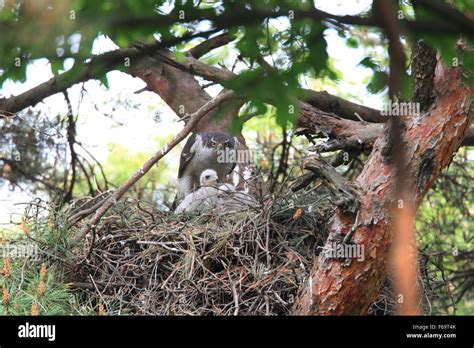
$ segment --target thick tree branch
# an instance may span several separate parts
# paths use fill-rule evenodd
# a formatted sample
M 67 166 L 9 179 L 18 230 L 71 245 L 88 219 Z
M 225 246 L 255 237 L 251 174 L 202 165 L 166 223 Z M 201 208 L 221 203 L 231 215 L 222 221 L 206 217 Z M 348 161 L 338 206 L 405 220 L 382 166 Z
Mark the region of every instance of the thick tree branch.
M 198 20 L 211 20 L 216 28 L 223 29 L 241 25 L 257 24 L 268 18 L 288 17 L 291 12 L 295 20 L 302 19 L 310 19 L 317 22 L 324 21 L 331 23 L 377 27 L 381 27 L 383 24 L 377 17 L 341 16 L 332 14 L 313 8 L 305 10 L 280 6 L 276 9 L 254 7 L 250 10 L 243 7 L 239 8 L 235 7 L 230 11 L 218 14 L 212 11 L 201 10 L 197 11 L 189 11 L 186 16 L 186 22 L 190 22 Z M 416 20 L 400 19 L 398 21 L 402 27 L 414 32 L 419 33 L 465 34 L 474 35 L 474 30 L 469 26 L 464 23 L 462 25 L 455 22 L 450 22 L 427 20 Z M 178 11 L 175 11 L 169 14 L 163 16 L 158 14 L 148 17 L 132 17 L 114 20 L 112 25 L 118 25 L 123 27 L 150 26 L 156 26 L 161 27 L 183 21 Z
M 367 152 L 371 151 L 374 144 L 377 139 L 382 133 L 384 125 L 382 124 L 365 123 L 349 120 L 342 119 L 332 114 L 324 112 L 306 103 L 300 103 L 300 117 L 298 120 L 298 127 L 303 128 L 299 130 L 300 135 L 307 131 L 314 134 L 323 133 L 329 135 L 329 140 L 323 144 L 319 144 L 316 148 L 319 152 L 328 152 L 338 150 L 345 150 L 349 151 L 354 150 L 358 152 L 362 151 Z M 462 142 L 461 146 L 474 146 L 474 126 L 471 126 Z
M 227 33 L 223 33 L 204 41 L 190 49 L 188 52 L 188 54 L 197 59 L 198 59 L 212 50 L 223 46 L 235 40 L 235 38 Z
M 379 110 L 364 106 L 330 94 L 326 92 L 319 92 L 305 89 L 302 100 L 324 111 L 331 112 L 343 118 L 351 120 L 358 121 L 360 116 L 364 121 L 375 123 L 383 123 L 387 121 L 386 117 L 382 116 L 380 110 Z
M 473 21 L 462 13 L 453 7 L 446 3 L 440 0 L 416 0 L 416 3 L 421 5 L 436 12 L 441 18 L 446 19 L 450 22 L 456 23 L 459 28 L 467 32 L 474 32 L 474 21 Z
M 219 83 L 229 80 L 231 80 L 238 77 L 238 75 L 228 70 L 227 70 L 209 65 L 202 62 L 201 61 L 190 56 L 185 57 L 178 62 L 174 58 L 173 53 L 162 50 L 155 53 L 152 57 L 169 65 L 186 72 L 192 75 L 203 77 L 207 80 Z
M 419 288 L 417 282 L 419 275 L 419 268 L 416 238 L 414 223 L 416 210 L 410 196 L 413 189 L 412 181 L 407 179 L 407 146 L 404 141 L 406 137 L 404 120 L 401 116 L 409 115 L 399 115 L 388 122 L 389 142 L 385 154 L 385 161 L 393 161 L 393 171 L 395 176 L 393 183 L 394 195 L 393 199 L 397 202 L 403 202 L 403 206 L 391 204 L 389 221 L 393 224 L 392 233 L 392 243 L 389 263 L 393 267 L 392 271 L 395 291 L 402 296 L 404 300 L 397 308 L 397 313 L 404 315 L 420 315 L 419 300 Z M 394 3 L 381 0 L 374 0 L 373 5 L 375 13 L 385 21 L 385 32 L 388 39 L 388 50 L 390 62 L 389 87 L 389 98 L 393 101 L 399 96 L 401 79 L 405 71 L 405 64 L 406 58 L 403 46 L 400 39 L 400 28 L 397 21 L 397 13 L 398 7 Z M 434 73 L 428 70 L 427 74 L 434 78 Z M 414 69 L 414 76 L 418 75 L 420 71 Z M 425 56 L 419 56 L 421 60 Z
M 299 112 L 298 127 L 309 131 L 314 134 L 321 133 L 329 138 L 328 141 L 318 146 L 317 149 L 320 152 L 325 152 L 339 150 L 341 149 L 363 151 L 371 149 L 375 141 L 380 135 L 383 128 L 383 124 L 376 124 L 349 120 L 341 118 L 336 115 L 322 111 L 306 103 L 299 102 Z
M 126 68 L 128 63 L 133 64 L 136 60 L 161 48 L 173 46 L 183 41 L 187 40 L 200 36 L 213 33 L 215 29 L 208 32 L 196 34 L 188 34 L 181 37 L 160 42 L 156 41 L 140 50 L 133 48 L 119 49 L 91 57 L 90 61 L 80 66 L 74 67 L 70 70 L 59 75 L 17 96 L 0 99 L 0 117 L 10 116 L 27 107 L 36 105 L 37 103 L 50 96 L 64 91 L 75 84 L 86 81 L 90 79 L 98 78 L 107 72 L 116 69 L 117 67 Z

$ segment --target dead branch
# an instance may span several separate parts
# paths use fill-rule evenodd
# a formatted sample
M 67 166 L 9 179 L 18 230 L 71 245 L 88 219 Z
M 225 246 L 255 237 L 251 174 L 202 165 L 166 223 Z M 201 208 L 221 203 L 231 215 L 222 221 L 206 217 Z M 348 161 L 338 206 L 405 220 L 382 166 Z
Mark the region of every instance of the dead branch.
M 341 207 L 349 212 L 355 213 L 357 209 L 358 196 L 355 190 L 351 186 L 349 182 L 340 174 L 321 156 L 316 154 L 314 155 L 310 155 L 303 159 L 302 167 L 305 169 L 310 171 L 315 174 L 317 178 L 321 179 L 323 185 L 327 187 L 332 194 L 333 198 L 334 204 Z
M 76 121 L 73 116 L 72 107 L 67 91 L 63 91 L 64 97 L 68 108 L 67 119 L 67 140 L 70 152 L 71 158 L 70 164 L 71 174 L 69 185 L 67 188 L 67 180 L 64 189 L 65 193 L 63 198 L 65 202 L 69 202 L 73 197 L 73 193 L 76 180 L 77 164 L 79 161 L 78 156 L 74 148 L 76 141 Z M 67 174 L 65 178 L 67 179 Z

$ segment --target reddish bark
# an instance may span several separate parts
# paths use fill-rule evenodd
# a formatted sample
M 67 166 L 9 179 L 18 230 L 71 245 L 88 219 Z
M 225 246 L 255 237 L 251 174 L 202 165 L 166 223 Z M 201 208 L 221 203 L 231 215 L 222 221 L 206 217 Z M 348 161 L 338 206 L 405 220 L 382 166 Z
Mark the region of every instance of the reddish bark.
M 374 144 L 374 148 L 363 170 L 356 181 L 360 194 L 360 200 L 358 226 L 352 242 L 364 246 L 365 258 L 361 263 L 354 259 L 347 266 L 345 260 L 329 259 L 322 255 L 315 263 L 309 279 L 303 290 L 294 310 L 294 314 L 317 315 L 339 315 L 348 314 L 357 315 L 366 314 L 370 306 L 377 298 L 379 289 L 386 278 L 392 235 L 390 209 L 393 205 L 393 186 L 395 178 L 393 161 L 387 157 L 387 149 L 390 145 L 386 126 L 383 133 Z M 472 116 L 470 112 L 472 89 L 463 85 L 461 72 L 458 68 L 447 69 L 438 61 L 434 78 L 435 101 L 425 113 L 403 120 L 406 131 L 403 140 L 406 150 L 407 178 L 411 179 L 414 188 L 411 193 L 414 207 L 418 207 L 423 197 L 443 169 L 451 162 L 453 153 L 458 149 L 465 135 L 468 131 Z M 338 209 L 330 226 L 330 236 L 334 237 L 346 233 L 355 221 L 355 216 Z

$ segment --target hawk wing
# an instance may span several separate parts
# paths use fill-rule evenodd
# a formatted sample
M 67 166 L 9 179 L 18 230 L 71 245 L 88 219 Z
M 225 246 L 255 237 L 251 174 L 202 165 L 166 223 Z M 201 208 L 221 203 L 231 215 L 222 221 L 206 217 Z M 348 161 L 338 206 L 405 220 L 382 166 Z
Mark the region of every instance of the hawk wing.
M 192 134 L 188 139 L 184 147 L 180 157 L 180 161 L 178 173 L 178 179 L 181 178 L 185 170 L 185 169 L 195 154 L 194 147 L 195 144 L 198 136 L 199 137 L 201 136 L 197 134 Z

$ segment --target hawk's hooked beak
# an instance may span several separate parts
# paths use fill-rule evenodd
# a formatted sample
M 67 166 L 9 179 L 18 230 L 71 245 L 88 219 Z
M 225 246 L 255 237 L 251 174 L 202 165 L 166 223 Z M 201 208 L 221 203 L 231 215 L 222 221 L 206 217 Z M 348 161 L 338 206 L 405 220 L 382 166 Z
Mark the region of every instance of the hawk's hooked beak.
M 217 150 L 218 149 L 221 149 L 225 146 L 221 143 L 220 143 L 216 145 Z

